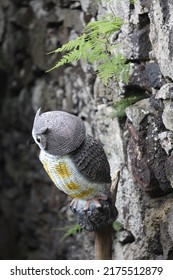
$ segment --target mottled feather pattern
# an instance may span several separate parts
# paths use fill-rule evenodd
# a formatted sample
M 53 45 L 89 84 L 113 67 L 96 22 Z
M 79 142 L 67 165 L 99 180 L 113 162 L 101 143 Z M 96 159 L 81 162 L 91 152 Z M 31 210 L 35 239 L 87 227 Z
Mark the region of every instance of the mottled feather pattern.
M 85 176 L 92 181 L 95 181 L 105 183 L 110 183 L 111 181 L 110 172 L 110 168 L 106 155 L 100 142 L 89 135 L 86 135 L 86 137 L 84 143 L 77 149 L 74 152 L 70 153 L 72 160 L 75 164 L 79 171 Z
M 109 185 L 103 182 L 93 181 L 88 178 L 81 173 L 69 155 L 65 155 L 61 157 L 51 155 L 46 152 L 41 150 L 39 157 L 46 171 L 56 186 L 67 194 L 73 198 L 83 199 L 85 200 L 90 199 L 95 196 L 101 196 L 109 192 Z
M 56 186 L 67 194 L 74 198 L 87 200 L 105 195 L 109 194 L 111 180 L 109 163 L 108 163 L 106 155 L 100 142 L 94 139 L 92 136 L 86 135 L 84 123 L 80 118 L 65 112 L 55 111 L 43 113 L 42 114 L 40 108 L 36 114 L 33 127 L 32 134 L 35 141 L 40 148 L 40 155 L 39 157 L 46 171 Z

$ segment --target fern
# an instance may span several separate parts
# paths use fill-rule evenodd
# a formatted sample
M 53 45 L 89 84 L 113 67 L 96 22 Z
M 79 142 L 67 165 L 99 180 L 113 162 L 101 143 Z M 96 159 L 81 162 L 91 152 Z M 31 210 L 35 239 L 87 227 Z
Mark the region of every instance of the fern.
M 123 229 L 123 228 L 122 224 L 118 221 L 114 221 L 112 227 L 113 225 L 113 230 L 117 232 Z
M 60 230 L 65 231 L 65 233 L 62 238 L 61 240 L 63 240 L 68 237 L 71 236 L 76 235 L 76 234 L 81 232 L 82 230 L 81 226 L 78 224 L 71 224 L 73 225 L 66 226 L 62 228 L 55 228 L 52 230 L 57 230 L 55 231 Z
M 136 0 L 129 0 L 130 4 L 134 5 L 136 2 Z
M 126 60 L 121 54 L 117 54 L 109 59 L 109 58 L 103 62 L 105 63 L 99 65 L 98 68 L 98 75 L 100 78 L 106 85 L 110 77 L 114 77 L 116 81 L 123 81 L 126 83 L 128 82 L 129 70 L 129 66 L 130 65 L 126 64 Z
M 46 72 L 48 72 L 65 64 L 78 61 L 82 59 L 88 63 L 95 65 L 97 74 L 103 82 L 105 84 L 107 84 L 110 78 L 113 77 L 118 81 L 120 80 L 124 82 L 128 82 L 128 74 L 129 68 L 126 63 L 126 59 L 120 54 L 114 55 L 112 53 L 112 47 L 109 42 L 109 36 L 115 32 L 119 31 L 123 23 L 122 19 L 117 17 L 115 18 L 112 14 L 108 14 L 108 15 L 99 20 L 89 23 L 84 29 L 83 35 L 79 36 L 74 40 L 72 40 L 50 53 L 64 53 L 63 57 L 58 61 L 56 65 Z
M 143 99 L 147 97 L 147 94 L 145 93 L 138 92 L 137 94 L 137 92 L 132 95 L 128 97 L 124 97 L 124 98 L 118 101 L 114 104 L 114 111 L 112 112 L 112 116 L 110 117 L 114 118 L 116 117 L 123 118 L 125 115 L 125 109 L 130 106 L 137 102 L 138 101 Z
M 73 52 L 71 52 L 63 56 L 63 57 L 53 68 L 49 69 L 52 70 L 59 67 L 64 65 L 65 64 L 72 62 L 76 62 L 77 61 L 81 58 L 82 54 L 79 50 L 73 50 Z
M 65 227 L 62 229 L 66 231 L 62 239 L 63 240 L 68 237 L 71 236 L 72 236 L 80 232 L 82 231 L 80 230 L 82 230 L 80 225 L 78 224 L 73 224 L 73 225 Z
M 81 35 L 83 36 L 79 36 L 75 39 L 70 41 L 62 46 L 62 47 L 55 50 L 50 53 L 58 52 L 69 51 L 77 49 L 79 47 L 84 43 L 85 39 L 85 34 Z

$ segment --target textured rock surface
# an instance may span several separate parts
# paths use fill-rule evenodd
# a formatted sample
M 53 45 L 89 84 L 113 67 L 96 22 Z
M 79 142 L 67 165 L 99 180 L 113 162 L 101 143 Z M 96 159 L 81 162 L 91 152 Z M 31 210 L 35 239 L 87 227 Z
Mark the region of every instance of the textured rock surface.
M 94 233 L 83 232 L 62 240 L 64 233 L 62 229 L 67 225 L 75 223 L 74 217 L 69 208 L 70 200 L 53 186 L 38 160 L 38 149 L 34 146 L 29 146 L 28 141 L 31 136 L 32 123 L 36 110 L 41 107 L 45 110 L 57 110 L 62 109 L 80 116 L 84 120 L 88 132 L 101 140 L 110 161 L 112 177 L 119 168 L 121 173 L 118 189 L 116 204 L 119 213 L 118 220 L 121 224 L 121 228 L 114 235 L 113 259 L 173 259 L 173 237 L 172 233 L 173 213 L 173 178 L 172 174 L 173 162 L 172 120 L 173 116 L 172 94 L 173 82 L 172 39 L 173 5 L 171 1 L 153 0 L 139 0 L 131 5 L 128 0 L 122 1 L 102 1 L 99 5 L 92 1 L 51 1 L 47 0 L 31 1 L 9 0 L 0 2 L 0 83 L 1 128 L 0 161 L 2 167 L 0 177 L 0 258 L 5 259 L 92 259 L 94 254 L 93 249 Z M 107 87 L 103 86 L 91 67 L 82 62 L 64 67 L 46 74 L 45 71 L 54 65 L 58 59 L 57 55 L 46 55 L 46 53 L 56 48 L 81 33 L 84 25 L 94 18 L 113 10 L 116 15 L 123 18 L 125 22 L 120 32 L 111 38 L 111 42 L 121 44 L 121 50 L 126 56 L 130 64 L 130 75 L 128 85 L 118 84 L 110 81 Z M 125 95 L 137 94 L 146 91 L 149 97 L 126 109 L 126 117 L 119 120 L 111 118 L 114 103 Z
M 173 3 L 170 1 L 164 1 L 158 0 L 160 1 L 153 0 L 151 3 L 150 11 L 149 15 L 151 24 L 150 25 L 150 38 L 152 46 L 153 55 L 157 60 L 161 70 L 162 75 L 166 78 L 171 79 L 173 79 L 172 66 L 173 68 L 172 51 L 173 53 L 172 42 L 172 31 L 173 33 L 172 24 L 172 15 Z

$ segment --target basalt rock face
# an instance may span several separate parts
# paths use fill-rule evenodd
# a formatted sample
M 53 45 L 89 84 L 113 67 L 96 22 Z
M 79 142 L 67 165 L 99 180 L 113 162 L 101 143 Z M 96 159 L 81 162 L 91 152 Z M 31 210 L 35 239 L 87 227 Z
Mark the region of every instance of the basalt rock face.
M 127 9 L 121 9 L 122 5 L 121 1 L 114 4 L 114 11 L 123 11 L 122 17 L 126 18 L 128 13 L 129 23 L 122 32 L 120 40 L 122 40 L 126 54 L 131 63 L 131 75 L 125 93 L 128 94 L 130 89 L 137 93 L 139 89 L 143 90 L 148 92 L 148 98 L 138 102 L 126 109 L 126 116 L 125 125 L 122 129 L 122 134 L 128 138 L 123 138 L 123 148 L 125 159 L 122 163 L 122 181 L 120 181 L 117 199 L 117 207 L 119 211 L 119 220 L 123 225 L 124 229 L 132 234 L 134 238 L 132 241 L 124 245 L 121 241 L 118 234 L 115 240 L 115 257 L 130 259 L 171 259 L 173 245 L 168 223 L 171 215 L 172 207 L 172 140 L 172 103 L 171 50 L 170 36 L 171 24 L 171 14 L 172 4 L 159 1 L 139 1 L 133 5 L 127 5 Z M 166 19 L 167 25 L 164 24 Z
M 52 110 L 65 110 L 81 117 L 84 121 L 88 132 L 101 140 L 111 165 L 111 176 L 120 168 L 120 178 L 116 202 L 121 229 L 114 233 L 113 259 L 173 259 L 173 238 L 172 233 L 173 213 L 173 154 L 173 121 L 173 89 L 172 36 L 173 4 L 169 1 L 147 1 L 139 0 L 130 5 L 129 0 L 119 1 L 103 1 L 99 4 L 94 1 L 51 1 L 47 0 L 31 1 L 9 0 L 0 2 L 0 89 L 1 123 L 0 134 L 1 138 L 0 151 L 1 170 L 0 207 L 0 258 L 5 259 L 92 259 L 94 255 L 93 248 L 94 237 L 92 232 L 85 232 L 63 239 L 64 231 L 60 229 L 75 223 L 73 214 L 69 208 L 70 199 L 56 188 L 45 173 L 39 160 L 37 147 L 28 144 L 31 134 L 33 118 L 37 109 L 42 106 L 43 111 Z M 82 33 L 84 25 L 98 16 L 111 11 L 123 18 L 124 22 L 120 32 L 111 37 L 111 44 L 121 44 L 121 49 L 130 64 L 130 73 L 128 85 L 117 84 L 112 79 L 105 88 L 98 78 L 92 67 L 83 62 L 77 63 L 46 73 L 58 60 L 59 56 L 46 54 Z M 126 96 L 137 94 L 141 92 L 147 93 L 147 98 L 127 108 L 123 119 L 111 118 L 114 102 Z

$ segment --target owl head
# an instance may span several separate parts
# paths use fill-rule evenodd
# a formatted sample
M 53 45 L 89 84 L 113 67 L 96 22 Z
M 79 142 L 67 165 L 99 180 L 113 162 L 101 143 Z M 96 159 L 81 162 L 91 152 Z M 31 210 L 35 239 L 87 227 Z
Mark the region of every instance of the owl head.
M 83 121 L 79 118 L 73 115 L 66 112 L 60 111 L 52 111 L 41 113 L 41 108 L 36 113 L 33 125 L 32 135 L 36 143 L 40 148 L 40 149 L 45 151 L 53 155 L 61 156 L 69 153 L 75 150 L 81 145 L 85 138 L 86 133 L 85 128 Z

